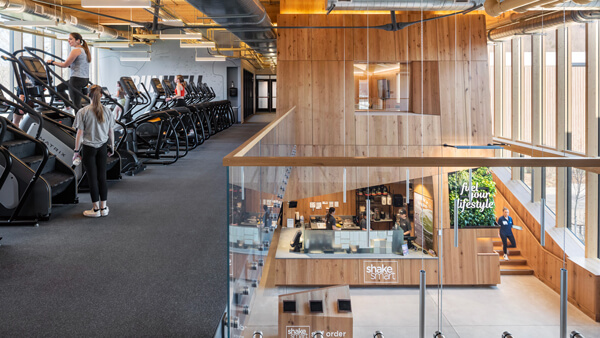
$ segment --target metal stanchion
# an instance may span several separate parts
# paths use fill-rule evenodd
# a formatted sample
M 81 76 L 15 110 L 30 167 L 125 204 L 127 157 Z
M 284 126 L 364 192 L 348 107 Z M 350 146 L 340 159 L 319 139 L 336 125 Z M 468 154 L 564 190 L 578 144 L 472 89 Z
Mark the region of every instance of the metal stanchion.
M 382 332 L 380 331 L 375 331 L 374 336 L 373 334 L 373 338 L 384 338 L 384 336 Z
M 582 334 L 577 331 L 576 332 L 575 330 L 571 332 L 570 337 L 571 338 L 585 338 Z
M 313 333 L 312 338 L 324 338 L 324 334 L 323 331 L 317 331 Z
M 253 338 L 263 338 L 263 333 L 260 331 L 255 331 L 252 337 Z
M 505 331 L 504 333 L 503 331 L 502 338 L 513 338 L 513 335 L 507 331 Z
M 567 285 L 568 273 L 566 269 L 562 267 L 561 272 L 561 277 L 560 282 L 561 280 L 560 289 L 561 291 L 560 296 L 560 338 L 567 338 L 567 317 L 568 295 L 568 290 Z
M 445 338 L 445 337 L 440 331 L 436 331 L 433 336 L 433 338 Z
M 419 310 L 419 338 L 425 338 L 425 307 L 426 285 L 426 273 L 423 269 L 420 272 L 420 288 L 419 303 L 420 301 Z
M 457 197 L 454 201 L 454 246 L 457 247 L 458 247 L 458 226 L 459 228 L 458 221 L 458 199 Z

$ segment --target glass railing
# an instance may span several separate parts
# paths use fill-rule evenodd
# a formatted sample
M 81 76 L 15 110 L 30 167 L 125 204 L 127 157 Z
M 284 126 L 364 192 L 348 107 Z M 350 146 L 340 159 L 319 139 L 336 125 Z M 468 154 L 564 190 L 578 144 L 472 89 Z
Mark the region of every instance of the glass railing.
M 556 186 L 567 186 L 567 167 L 588 168 L 588 175 L 597 175 L 598 158 L 506 158 L 484 157 L 482 151 L 492 156 L 499 149 L 461 149 L 439 146 L 433 156 L 403 156 L 401 151 L 386 153 L 391 147 L 375 156 L 336 155 L 335 149 L 348 150 L 347 146 L 315 147 L 309 155 L 308 145 L 268 143 L 272 140 L 287 140 L 287 120 L 295 118 L 293 110 L 271 124 L 260 134 L 224 159 L 228 173 L 229 226 L 229 301 L 227 311 L 227 332 L 230 337 L 250 337 L 259 330 L 266 337 L 312 337 L 321 331 L 324 337 L 370 337 L 378 330 L 389 336 L 432 336 L 439 331 L 447 337 L 500 336 L 506 331 L 522 337 L 535 335 L 540 326 L 548 336 L 560 336 L 558 330 L 578 330 L 588 337 L 596 326 L 590 323 L 588 335 L 584 322 L 591 321 L 597 301 L 578 291 L 569 292 L 568 299 L 572 304 L 566 318 L 567 282 L 579 288 L 600 292 L 590 273 L 599 278 L 600 273 L 584 259 L 585 253 L 574 254 L 573 247 L 579 241 L 567 230 L 570 217 L 585 218 L 585 203 L 567 203 L 565 190 L 556 190 L 557 216 L 545 211 L 541 172 L 543 167 L 556 168 Z M 520 167 L 531 167 L 532 187 L 530 191 L 519 181 Z M 528 299 L 534 291 L 540 299 L 531 299 L 532 307 L 510 307 L 514 297 Z M 473 324 L 479 331 L 461 331 L 460 325 Z M 520 279 L 509 274 L 536 274 L 532 279 Z M 508 306 L 512 316 L 502 315 Z

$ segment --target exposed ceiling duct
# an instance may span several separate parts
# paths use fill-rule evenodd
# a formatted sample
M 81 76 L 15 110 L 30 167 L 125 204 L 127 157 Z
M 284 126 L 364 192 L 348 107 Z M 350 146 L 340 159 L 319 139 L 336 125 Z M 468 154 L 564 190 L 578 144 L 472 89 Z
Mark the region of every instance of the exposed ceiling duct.
M 499 41 L 504 39 L 508 39 L 516 35 L 522 35 L 540 32 L 544 29 L 551 29 L 564 24 L 575 23 L 584 23 L 600 19 L 600 11 L 569 11 L 567 12 L 557 12 L 546 15 L 536 17 L 497 28 L 491 29 L 488 33 L 488 38 L 493 41 Z
M 242 41 L 246 43 L 258 53 L 264 54 L 264 50 L 271 50 L 275 51 L 276 45 L 276 34 L 272 31 L 273 26 L 267 14 L 265 9 L 258 0 L 187 0 L 188 3 L 203 13 L 203 14 L 228 30 Z M 240 29 L 232 29 L 236 26 L 244 27 Z M 251 28 L 259 28 L 254 30 Z
M 369 10 L 402 11 L 418 11 L 422 10 L 427 11 L 452 10 L 458 11 L 465 10 L 485 3 L 485 8 L 487 15 L 496 16 L 507 11 L 515 9 L 534 10 L 562 9 L 571 10 L 589 10 L 600 9 L 600 0 L 575 0 L 563 2 L 560 0 L 506 0 L 502 1 L 496 0 L 467 0 L 463 1 L 459 0 L 391 0 L 387 1 L 375 0 L 328 0 L 327 4 L 327 8 L 329 12 L 333 10 L 348 10 L 365 11 Z
M 92 33 L 99 34 L 100 39 L 116 39 L 124 35 L 120 35 L 118 31 L 112 28 L 106 27 L 84 20 L 78 18 L 78 17 L 62 13 L 60 10 L 44 5 L 38 4 L 29 0 L 0 0 L 0 12 L 6 12 L 8 16 L 12 13 L 18 14 L 23 13 L 32 15 L 49 20 L 55 20 L 78 29 L 84 30 Z

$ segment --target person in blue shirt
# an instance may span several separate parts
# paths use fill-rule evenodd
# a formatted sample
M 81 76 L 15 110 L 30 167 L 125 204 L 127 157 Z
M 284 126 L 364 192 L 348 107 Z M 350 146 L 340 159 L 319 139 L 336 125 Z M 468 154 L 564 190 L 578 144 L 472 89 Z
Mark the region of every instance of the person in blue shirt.
M 497 222 L 500 226 L 500 230 L 499 233 L 502 240 L 503 246 L 504 260 L 508 260 L 508 253 L 507 248 L 516 248 L 516 242 L 513 233 L 512 234 L 513 220 L 509 215 L 509 209 L 505 207 L 503 209 L 503 216 L 499 217 Z M 509 247 L 507 244 L 507 239 L 510 239 L 511 244 Z

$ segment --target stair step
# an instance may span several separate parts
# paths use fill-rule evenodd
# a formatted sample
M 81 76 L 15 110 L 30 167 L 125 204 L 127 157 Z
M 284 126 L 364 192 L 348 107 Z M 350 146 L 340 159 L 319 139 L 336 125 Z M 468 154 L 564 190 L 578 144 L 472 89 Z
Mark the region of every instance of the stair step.
M 509 248 L 508 251 L 508 255 L 511 256 L 517 256 L 521 254 L 520 250 L 517 248 Z M 494 247 L 493 250 L 501 255 L 503 255 L 503 253 L 502 246 L 498 247 Z
M 26 139 L 15 139 L 3 142 L 3 146 L 9 150 L 14 156 L 18 158 L 22 158 L 34 155 L 36 151 L 36 145 L 33 141 Z
M 35 171 L 38 169 L 42 161 L 43 157 L 43 155 L 32 155 L 34 156 L 30 156 L 20 159 Z M 42 176 L 43 175 L 52 171 L 55 169 L 55 165 L 56 157 L 55 155 L 50 154 L 42 172 Z
M 54 197 L 64 191 L 71 182 L 75 179 L 74 176 L 57 171 L 53 171 L 42 175 L 42 176 L 51 187 L 52 196 Z
M 510 255 L 509 260 L 504 260 L 502 256 L 499 256 L 501 266 L 510 265 L 526 265 L 527 261 L 524 257 L 520 256 L 511 256 Z
M 509 266 L 501 267 L 500 271 L 501 275 L 533 275 L 534 272 L 529 266 L 525 265 L 517 265 L 515 266 Z

